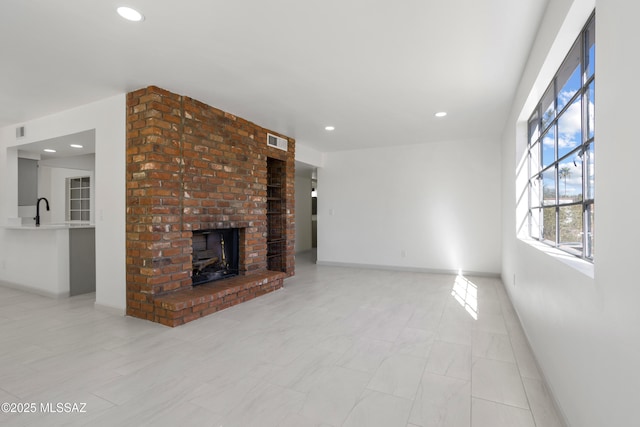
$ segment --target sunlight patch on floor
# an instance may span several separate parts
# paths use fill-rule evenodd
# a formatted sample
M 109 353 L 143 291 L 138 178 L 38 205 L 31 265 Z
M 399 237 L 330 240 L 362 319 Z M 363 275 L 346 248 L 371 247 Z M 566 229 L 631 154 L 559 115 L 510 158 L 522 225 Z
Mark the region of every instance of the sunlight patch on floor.
M 477 286 L 462 275 L 457 274 L 451 294 L 458 302 L 469 314 L 474 320 L 478 319 L 477 287 Z

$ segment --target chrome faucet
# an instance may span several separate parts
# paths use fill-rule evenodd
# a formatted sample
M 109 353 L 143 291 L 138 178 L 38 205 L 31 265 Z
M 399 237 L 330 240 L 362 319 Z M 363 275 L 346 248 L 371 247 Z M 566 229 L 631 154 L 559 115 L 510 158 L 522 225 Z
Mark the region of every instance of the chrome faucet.
M 35 225 L 38 227 L 40 226 L 40 210 L 39 206 L 41 201 L 44 200 L 46 204 L 46 210 L 48 211 L 50 210 L 49 205 L 49 203 L 47 199 L 43 197 L 42 197 L 37 200 L 36 209 Z

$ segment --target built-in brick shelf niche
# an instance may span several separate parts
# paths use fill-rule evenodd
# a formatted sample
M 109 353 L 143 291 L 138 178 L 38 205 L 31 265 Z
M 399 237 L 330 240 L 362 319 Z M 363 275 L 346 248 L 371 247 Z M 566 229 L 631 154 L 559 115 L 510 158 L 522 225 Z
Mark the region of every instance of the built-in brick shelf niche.
M 295 141 L 195 100 L 153 86 L 127 94 L 127 314 L 171 326 L 177 326 L 280 288 L 285 278 L 294 274 L 294 177 Z M 211 248 L 200 249 L 203 235 L 218 233 L 227 244 L 237 240 L 237 255 L 225 254 L 226 270 L 229 274 L 217 280 L 193 284 L 194 267 L 207 256 L 222 258 L 221 254 L 211 255 L 221 247 L 220 237 L 213 238 Z M 267 132 L 287 140 L 286 150 L 267 145 Z M 211 252 L 197 254 L 194 265 L 194 250 Z

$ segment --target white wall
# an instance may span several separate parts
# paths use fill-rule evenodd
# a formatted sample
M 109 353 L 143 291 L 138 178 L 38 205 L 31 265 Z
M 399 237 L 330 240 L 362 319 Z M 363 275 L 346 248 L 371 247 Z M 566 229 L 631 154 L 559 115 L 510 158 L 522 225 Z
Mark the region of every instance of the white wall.
M 545 17 L 518 91 L 503 139 L 503 280 L 544 375 L 570 427 L 628 426 L 637 424 L 637 407 L 640 400 L 640 309 L 640 285 L 633 266 L 638 262 L 640 234 L 638 223 L 640 204 L 637 197 L 636 161 L 640 158 L 640 146 L 636 140 L 640 87 L 634 83 L 640 63 L 640 57 L 635 54 L 640 38 L 637 28 L 637 19 L 640 14 L 640 3 L 621 0 L 597 0 L 596 31 L 596 161 L 595 276 L 589 275 L 517 238 L 515 209 L 518 192 L 515 185 L 517 167 L 525 145 L 524 128 L 520 121 L 528 115 L 593 9 L 594 0 L 557 0 L 550 3 L 553 12 Z
M 497 275 L 500 271 L 501 254 L 500 169 L 500 146 L 497 141 L 470 140 L 466 141 L 453 141 L 387 148 L 366 149 L 353 151 L 324 153 L 324 167 L 318 169 L 318 182 L 323 186 L 318 211 L 318 263 L 330 264 L 336 263 L 374 265 L 396 268 L 489 273 Z
M 47 159 L 38 161 L 39 167 L 45 166 L 55 168 L 55 167 L 88 171 L 95 171 L 95 153 L 82 155 Z
M 17 150 L 6 148 L 89 130 L 95 129 L 96 141 L 95 189 L 96 235 L 96 304 L 115 308 L 124 311 L 126 303 L 125 226 L 126 110 L 126 95 L 122 94 L 110 98 L 21 124 L 26 126 L 26 136 L 18 141 L 15 137 L 15 128 L 18 124 L 0 129 L 0 175 L 3 179 L 0 183 L 3 195 L 0 199 L 0 221 L 5 222 L 7 218 L 17 217 Z M 16 277 L 13 266 L 6 262 L 7 252 L 17 245 L 18 235 L 15 231 L 0 229 L 0 280 L 5 280 L 9 277 Z M 38 280 L 47 280 L 47 271 L 33 271 L 41 276 Z
M 295 160 L 312 166 L 319 167 L 323 167 L 324 157 L 324 153 L 318 151 L 305 145 L 299 141 L 296 141 L 295 154 Z
M 313 245 L 312 232 L 312 208 L 310 195 L 312 186 L 312 173 L 308 166 L 316 168 L 323 166 L 325 154 L 307 146 L 297 140 L 295 156 L 296 158 L 296 164 L 303 163 L 305 171 L 301 172 L 296 172 L 295 183 L 296 217 L 296 233 L 295 252 L 297 253 L 312 249 Z
M 312 216 L 311 195 L 311 175 L 306 175 L 296 174 L 295 179 L 295 213 L 296 229 L 295 252 L 297 253 L 312 249 L 311 220 Z

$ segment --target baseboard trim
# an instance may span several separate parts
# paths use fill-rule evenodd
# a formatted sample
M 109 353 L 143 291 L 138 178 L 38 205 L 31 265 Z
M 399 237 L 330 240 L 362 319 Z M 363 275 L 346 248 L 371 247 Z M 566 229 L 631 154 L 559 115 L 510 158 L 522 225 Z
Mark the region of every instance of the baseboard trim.
M 95 302 L 94 304 L 94 308 L 98 311 L 104 312 L 109 314 L 123 317 L 126 316 L 126 311 L 125 309 L 113 306 L 101 304 L 102 303 Z
M 556 393 L 548 379 L 538 360 L 538 358 L 529 338 L 529 335 L 526 328 L 516 307 L 513 303 L 512 297 L 508 290 L 504 280 L 503 285 L 507 296 L 522 330 L 524 337 L 531 352 L 533 360 L 540 375 L 550 399 L 558 414 L 563 427 L 570 427 L 567 417 L 556 396 Z
M 316 264 L 320 266 L 338 267 L 355 268 L 372 269 L 403 272 L 411 272 L 432 274 L 455 275 L 461 274 L 465 276 L 473 276 L 495 278 L 499 278 L 501 277 L 500 273 L 471 271 L 463 271 L 443 269 L 438 269 L 414 267 L 399 266 L 372 264 L 339 262 L 333 261 L 325 261 L 317 260 Z
M 29 293 L 56 299 L 69 298 L 69 293 L 67 292 L 58 293 L 46 291 L 38 288 L 26 285 L 14 283 L 12 282 L 0 281 L 0 286 Z

